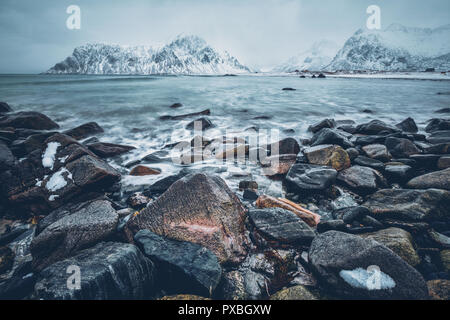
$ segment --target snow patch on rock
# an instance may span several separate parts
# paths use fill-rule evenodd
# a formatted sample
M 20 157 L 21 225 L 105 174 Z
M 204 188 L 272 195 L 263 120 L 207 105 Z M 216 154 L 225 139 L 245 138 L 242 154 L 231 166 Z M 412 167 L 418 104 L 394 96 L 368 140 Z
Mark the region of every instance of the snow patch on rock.
M 370 291 L 375 290 L 382 290 L 391 289 L 395 287 L 396 285 L 395 281 L 388 275 L 380 270 L 378 267 L 369 267 L 368 269 L 358 268 L 351 270 L 341 270 L 339 274 L 351 287 L 365 289 Z
M 69 180 L 73 180 L 72 175 L 72 173 L 65 168 L 63 166 L 58 172 L 54 173 L 47 183 L 46 184 L 46 188 L 50 191 L 54 192 L 63 188 L 67 185 L 67 181 Z M 63 175 L 65 172 L 67 180 L 65 179 Z
M 42 164 L 44 168 L 49 168 L 52 170 L 54 165 L 55 157 L 57 150 L 61 145 L 60 143 L 56 142 L 52 142 L 48 143 L 47 147 L 42 157 Z

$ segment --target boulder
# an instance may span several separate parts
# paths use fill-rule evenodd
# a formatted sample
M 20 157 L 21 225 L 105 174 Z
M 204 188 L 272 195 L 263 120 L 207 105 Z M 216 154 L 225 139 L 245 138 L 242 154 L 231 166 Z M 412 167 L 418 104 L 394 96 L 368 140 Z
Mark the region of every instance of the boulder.
M 282 154 L 278 155 L 272 156 L 265 158 L 264 164 L 262 164 L 264 174 L 269 177 L 285 175 L 296 162 L 297 160 L 297 154 Z
M 15 161 L 15 157 L 13 155 L 11 151 L 5 143 L 0 142 L 0 172 L 4 171 L 10 168 L 14 165 Z
M 153 261 L 158 275 L 157 286 L 162 288 L 166 292 L 173 293 L 177 293 L 181 292 L 206 296 L 210 296 L 218 285 L 222 275 L 222 269 L 216 256 L 209 250 L 197 244 L 186 242 L 182 242 L 165 238 L 155 234 L 147 230 L 141 230 L 135 236 L 135 241 L 145 255 Z
M 350 207 L 339 209 L 333 212 L 333 214 L 334 218 L 343 220 L 345 224 L 351 224 L 354 222 L 361 222 L 366 216 L 370 214 L 370 212 L 367 207 L 361 206 L 352 206 L 354 207 Z
M 365 238 L 369 238 L 374 240 L 386 246 L 412 266 L 415 267 L 420 264 L 420 258 L 417 253 L 414 247 L 413 239 L 410 233 L 402 229 L 396 228 L 387 228 L 389 229 L 380 230 L 374 233 L 365 234 L 359 235 Z
M 244 228 L 245 210 L 240 201 L 220 177 L 200 173 L 189 175 L 175 182 L 167 191 L 138 214 L 130 219 L 124 228 L 129 240 L 140 230 L 146 229 L 174 240 L 194 242 L 207 248 L 217 255 L 221 263 L 238 263 L 246 256 L 246 240 L 244 236 Z
M 242 190 L 248 189 L 257 190 L 258 188 L 258 183 L 255 181 L 244 180 L 239 182 L 239 189 Z
M 379 144 L 372 144 L 365 146 L 362 148 L 365 153 L 369 158 L 377 160 L 384 162 L 390 161 L 392 159 L 392 155 L 389 152 L 386 146 Z
M 394 182 L 398 182 L 402 183 L 408 180 L 412 173 L 412 167 L 411 167 L 407 165 L 391 165 L 387 164 L 385 168 L 385 175 L 386 177 Z
M 189 174 L 188 170 L 183 169 L 178 173 L 174 175 L 169 176 L 157 181 L 145 190 L 143 194 L 148 197 L 152 197 L 161 195 L 162 194 L 167 191 L 172 184 Z
M 97 134 L 103 133 L 105 131 L 95 122 L 91 122 L 84 124 L 75 128 L 66 131 L 63 133 L 77 140 L 81 140 Z
M 400 130 L 399 129 L 393 126 L 389 125 L 382 121 L 378 120 L 374 120 L 367 123 L 358 126 L 357 129 L 357 133 L 369 135 L 376 135 L 383 132 L 392 133 L 398 132 Z
M 304 301 L 311 300 L 318 300 L 318 297 L 312 293 L 305 287 L 301 285 L 297 285 L 297 286 L 292 287 L 279 291 L 271 296 L 270 295 L 270 300 L 279 300 L 277 301 L 284 300 L 293 301 L 300 300 Z
M 438 279 L 440 280 L 432 280 L 427 282 L 430 298 L 433 300 L 443 300 L 447 301 L 450 300 L 450 280 Z
M 427 141 L 431 143 L 432 144 L 445 144 L 450 143 L 450 130 L 446 130 L 444 131 L 436 131 L 427 137 Z
M 384 219 L 394 219 L 410 221 L 431 221 L 437 219 L 448 218 L 448 205 L 450 202 L 450 192 L 443 190 L 436 189 L 420 190 L 388 189 L 384 189 L 372 194 L 363 205 L 368 207 L 374 217 Z
M 391 154 L 395 157 L 402 158 L 400 157 L 405 157 L 407 158 L 412 155 L 421 153 L 421 150 L 411 141 L 407 139 L 401 138 L 389 137 L 385 140 L 385 144 Z
M 440 255 L 441 261 L 445 271 L 448 272 L 450 272 L 450 250 L 442 250 L 440 253 Z
M 335 231 L 329 231 L 318 236 L 314 239 L 309 250 L 309 262 L 320 282 L 333 292 L 342 297 L 354 299 L 428 299 L 428 294 L 427 286 L 421 274 L 391 250 L 378 242 L 370 239 L 364 239 L 358 236 Z
M 338 145 L 344 148 L 350 148 L 354 146 L 352 142 L 348 139 L 346 133 L 339 130 L 333 129 L 325 128 L 318 131 L 320 132 L 315 133 L 311 140 L 311 146 L 325 145 L 329 144 Z
M 243 199 L 250 201 L 256 201 L 259 197 L 258 193 L 254 190 L 250 189 L 245 189 L 243 193 Z
M 439 169 L 445 169 L 450 168 L 450 156 L 444 156 L 440 158 L 439 157 L 438 163 L 438 165 L 437 163 Z M 1 159 L 0 162 L 1 164 Z M 1 145 L 0 147 L 1 149 Z M 1 150 L 0 152 L 1 154 Z
M 429 133 L 437 131 L 450 130 L 450 120 L 446 119 L 432 119 L 430 121 L 425 129 L 425 131 Z
M 325 119 L 321 121 L 310 126 L 308 130 L 314 133 L 318 132 L 324 128 L 334 128 L 336 125 L 336 123 L 334 119 Z
M 384 163 L 378 160 L 370 158 L 363 156 L 358 156 L 353 162 L 358 165 L 365 167 L 369 167 L 378 170 L 383 170 L 384 168 Z
M 323 165 L 332 167 L 338 171 L 340 171 L 350 167 L 351 164 L 350 159 L 346 151 L 342 147 L 335 145 L 321 145 L 305 149 L 303 152 L 307 158 L 309 163 L 319 165 Z
M 286 155 L 284 154 L 290 155 L 294 154 L 297 155 L 300 151 L 300 146 L 297 141 L 296 139 L 289 137 L 279 141 L 267 146 L 267 148 L 271 153 L 272 156 L 281 155 Z
M 132 208 L 137 210 L 141 210 L 142 208 L 146 207 L 149 202 L 151 202 L 151 199 L 150 199 L 141 193 L 139 192 L 132 194 L 127 200 L 127 205 L 128 205 Z
M 47 227 L 37 236 L 33 240 L 31 244 L 31 251 L 33 258 L 33 267 L 37 270 L 41 270 L 53 263 L 74 255 L 80 250 L 94 245 L 97 243 L 106 239 L 114 233 L 118 223 L 118 215 L 109 202 L 105 201 L 95 201 L 88 204 L 84 208 L 63 217 Z
M 40 130 L 48 130 L 57 129 L 60 127 L 49 118 L 43 114 L 36 112 L 18 112 L 16 113 L 11 113 L 0 117 L 0 127 L 8 127 L 29 129 Z
M 98 143 L 89 144 L 87 147 L 95 154 L 101 158 L 108 158 L 116 156 L 121 155 L 135 149 L 135 147 L 115 144 L 109 143 L 98 142 Z
M 161 115 L 160 120 L 182 120 L 193 117 L 198 116 L 205 115 L 209 116 L 211 113 L 209 109 L 206 109 L 206 110 L 199 112 L 175 116 L 162 116 Z
M 168 108 L 175 109 L 177 109 L 182 107 L 184 105 L 180 103 L 175 103 L 173 104 Z
M 405 132 L 412 133 L 416 133 L 418 132 L 418 128 L 415 122 L 412 118 L 409 117 L 396 125 L 396 127 L 400 129 Z
M 355 148 L 350 148 L 346 149 L 346 151 L 347 152 L 349 156 L 351 161 L 355 160 L 360 154 L 358 150 Z
M 153 284 L 155 276 L 153 263 L 141 253 L 137 247 L 131 244 L 108 242 L 102 242 L 92 248 L 81 251 L 75 256 L 51 265 L 42 271 L 35 286 L 34 296 L 38 299 L 49 300 L 110 300 L 141 299 L 148 298 L 154 289 Z M 75 276 L 78 269 L 80 273 L 80 285 L 79 289 L 68 286 L 71 275 Z M 74 280 L 71 285 L 77 285 Z
M 150 168 L 145 166 L 139 165 L 138 165 L 131 170 L 129 174 L 132 176 L 142 176 L 155 175 L 159 175 L 161 172 L 159 170 Z
M 0 275 L 6 272 L 12 268 L 14 261 L 14 253 L 10 248 L 5 246 L 6 247 L 0 247 Z
M 193 121 L 189 123 L 186 127 L 186 129 L 192 130 L 196 129 L 196 125 L 201 131 L 204 131 L 210 128 L 214 127 L 214 126 L 210 120 L 206 118 L 200 118 L 198 119 Z
M 411 180 L 407 184 L 407 188 L 420 189 L 431 189 L 429 188 L 450 190 L 450 168 L 443 170 L 434 172 L 417 177 Z
M 5 102 L 0 102 L 0 114 L 5 113 L 12 112 L 12 108 Z
M 446 142 L 448 143 L 443 143 L 431 145 L 429 145 L 423 148 L 424 149 L 424 153 L 431 154 L 442 154 L 442 155 L 446 154 L 450 154 L 450 142 Z
M 305 244 L 309 244 L 315 236 L 315 231 L 311 228 L 301 219 L 294 213 L 285 209 L 279 208 L 268 208 L 266 209 L 261 209 L 251 210 L 248 212 L 249 220 L 255 228 L 257 232 L 267 240 L 282 244 L 298 245 Z
M 301 194 L 303 192 L 310 192 L 323 191 L 329 188 L 335 181 L 338 173 L 335 169 L 325 166 L 297 163 L 290 169 L 284 181 L 287 191 L 291 193 Z
M 368 167 L 364 167 L 357 165 L 351 167 L 340 172 L 337 177 L 337 181 L 341 182 L 352 189 L 359 194 L 365 194 L 373 192 L 377 190 L 378 188 L 386 186 L 386 182 L 383 176 L 376 170 Z

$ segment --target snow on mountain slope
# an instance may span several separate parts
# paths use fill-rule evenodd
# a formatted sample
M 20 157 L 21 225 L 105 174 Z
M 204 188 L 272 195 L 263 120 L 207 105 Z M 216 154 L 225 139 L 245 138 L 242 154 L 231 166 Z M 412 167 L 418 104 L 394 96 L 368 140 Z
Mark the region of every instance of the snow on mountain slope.
M 311 48 L 291 58 L 284 63 L 279 65 L 275 67 L 272 71 L 277 72 L 292 72 L 296 70 L 303 71 L 301 70 L 318 71 L 324 70 L 326 66 L 328 66 L 335 56 L 338 51 L 340 47 L 336 43 L 326 40 L 324 40 L 313 44 Z
M 450 25 L 434 29 L 424 28 L 416 28 L 406 27 L 398 24 L 394 24 L 383 30 L 358 30 L 352 37 L 348 39 L 344 46 L 337 54 L 327 69 L 332 70 L 366 70 L 389 71 L 422 71 L 428 68 L 434 68 L 438 70 L 448 70 L 450 65 L 449 57 L 450 49 Z
M 137 47 L 102 44 L 89 44 L 76 48 L 71 56 L 57 64 L 46 72 L 50 74 L 221 74 L 250 72 L 249 68 L 239 63 L 239 61 L 226 52 L 220 53 L 212 48 L 202 39 L 196 36 L 179 36 L 176 40 L 160 48 L 141 46 Z

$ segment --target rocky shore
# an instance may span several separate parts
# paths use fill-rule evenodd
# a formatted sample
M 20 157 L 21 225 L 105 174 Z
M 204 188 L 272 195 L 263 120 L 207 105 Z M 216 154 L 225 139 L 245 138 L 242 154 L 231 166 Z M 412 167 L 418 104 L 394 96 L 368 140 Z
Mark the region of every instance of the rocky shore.
M 206 169 L 194 169 L 184 163 L 178 174 L 163 178 L 135 193 L 121 186 L 123 173 L 140 176 L 161 174 L 150 165 L 163 161 L 164 150 L 118 168 L 108 161 L 133 150 L 133 146 L 106 143 L 97 138 L 104 130 L 97 123 L 91 122 L 62 132 L 58 124 L 45 115 L 37 112 L 14 112 L 7 103 L 0 103 L 0 299 L 246 299 L 303 300 L 334 299 L 450 299 L 450 122 L 443 108 L 421 131 L 411 117 L 400 123 L 388 123 L 378 120 L 358 124 L 351 120 L 325 119 L 310 126 L 310 137 L 288 137 L 277 143 L 278 154 L 274 154 L 274 143 L 262 147 L 261 168 L 271 168 L 266 175 L 283 184 L 283 197 L 274 197 L 261 191 L 254 179 L 243 178 L 236 193 L 220 177 Z M 211 155 L 219 162 L 242 151 L 247 158 L 252 149 L 246 139 L 234 139 L 231 152 Z M 199 113 L 162 117 L 161 121 L 197 118 L 205 131 L 215 125 L 208 119 L 210 109 Z M 192 146 L 200 138 L 201 149 L 207 149 L 210 142 L 200 137 L 193 137 Z M 182 108 L 181 103 L 167 110 Z M 200 162 L 206 158 L 202 152 Z

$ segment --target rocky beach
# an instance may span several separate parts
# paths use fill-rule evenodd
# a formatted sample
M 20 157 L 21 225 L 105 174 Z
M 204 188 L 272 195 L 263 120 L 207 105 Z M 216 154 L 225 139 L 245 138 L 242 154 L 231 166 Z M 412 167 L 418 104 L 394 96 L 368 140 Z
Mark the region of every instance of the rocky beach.
M 252 137 L 238 133 L 234 136 L 207 136 L 217 126 L 214 108 L 193 112 L 182 104 L 166 101 L 167 108 L 155 121 L 176 127 L 180 122 L 185 129 L 177 141 L 166 143 L 139 158 L 126 157 L 146 147 L 139 144 L 110 142 L 112 129 L 105 130 L 97 121 L 83 122 L 71 120 L 72 127 L 62 126 L 49 115 L 33 110 L 16 110 L 14 104 L 0 102 L 0 299 L 165 299 L 278 300 L 389 299 L 448 300 L 450 296 L 450 126 L 449 108 L 435 108 L 425 112 L 428 120 L 416 122 L 414 113 L 402 121 L 383 120 L 368 110 L 363 111 L 363 121 L 348 114 L 311 121 L 305 133 L 278 127 L 283 133 L 277 141 L 253 144 Z M 164 172 L 181 143 L 184 149 L 176 155 L 181 161 L 176 171 Z M 233 164 L 252 161 L 251 171 Z M 79 281 L 70 282 L 73 270 L 79 270 Z M 129 179 L 147 179 L 136 185 L 128 184 Z M 270 121 L 271 116 L 259 115 L 258 122 Z M 271 192 L 272 183 L 280 189 Z

